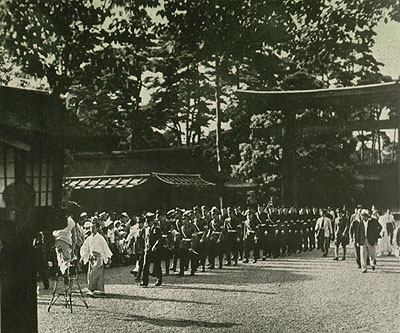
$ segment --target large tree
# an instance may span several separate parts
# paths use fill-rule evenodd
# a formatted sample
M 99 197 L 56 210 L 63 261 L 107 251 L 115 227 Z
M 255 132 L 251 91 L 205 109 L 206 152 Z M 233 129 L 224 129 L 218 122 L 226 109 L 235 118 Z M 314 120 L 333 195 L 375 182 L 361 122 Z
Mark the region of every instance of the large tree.
M 147 54 L 153 39 L 152 22 L 148 10 L 159 5 L 158 0 L 141 1 L 106 0 L 102 1 L 61 0 L 56 2 L 42 1 L 12 1 L 6 0 L 1 3 L 2 28 L 1 41 L 11 57 L 17 62 L 25 73 L 37 78 L 46 78 L 50 89 L 54 94 L 61 95 L 69 94 L 69 106 L 82 120 L 101 132 L 118 133 L 131 137 L 132 148 L 151 127 L 148 123 L 149 118 L 140 108 L 140 97 L 143 86 L 143 74 L 152 65 Z

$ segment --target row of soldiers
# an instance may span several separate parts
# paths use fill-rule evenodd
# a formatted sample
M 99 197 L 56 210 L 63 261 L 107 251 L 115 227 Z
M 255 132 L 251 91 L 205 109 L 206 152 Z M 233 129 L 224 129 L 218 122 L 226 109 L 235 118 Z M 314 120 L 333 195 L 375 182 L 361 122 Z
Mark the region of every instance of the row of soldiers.
M 150 263 L 154 264 L 154 273 L 157 277 L 157 286 L 162 283 L 161 261 L 165 261 L 165 275 L 169 274 L 170 270 L 177 271 L 179 262 L 179 271 L 178 276 L 183 276 L 189 267 L 191 276 L 200 268 L 204 272 L 208 263 L 207 269 L 222 268 L 224 264 L 228 266 L 238 264 L 238 259 L 248 264 L 252 250 L 254 263 L 261 259 L 289 255 L 293 253 L 310 250 L 316 248 L 315 225 L 320 212 L 316 209 L 291 209 L 267 207 L 260 206 L 256 209 L 248 209 L 244 212 L 239 208 L 228 208 L 220 211 L 215 207 L 209 210 L 207 206 L 195 207 L 191 210 L 174 209 L 167 212 L 159 211 L 153 213 L 149 212 L 141 216 L 130 219 L 127 214 L 123 212 L 124 220 L 110 223 L 110 217 L 100 217 L 100 221 L 103 226 L 103 234 L 110 243 L 110 235 L 117 231 L 126 235 L 122 240 L 124 251 L 132 254 L 136 262 L 135 268 L 132 272 L 143 286 L 147 286 Z

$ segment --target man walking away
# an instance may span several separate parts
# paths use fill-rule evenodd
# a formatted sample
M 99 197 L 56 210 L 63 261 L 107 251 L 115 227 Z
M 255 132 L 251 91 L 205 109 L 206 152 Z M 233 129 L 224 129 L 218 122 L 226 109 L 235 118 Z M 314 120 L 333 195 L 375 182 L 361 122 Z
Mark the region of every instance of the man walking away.
M 375 270 L 376 260 L 376 246 L 382 227 L 376 219 L 370 217 L 368 210 L 364 209 L 361 212 L 361 217 L 362 221 L 359 223 L 358 228 L 357 237 L 356 241 L 360 247 L 362 273 L 367 273 L 367 257 L 369 257 L 371 265 L 373 271 Z

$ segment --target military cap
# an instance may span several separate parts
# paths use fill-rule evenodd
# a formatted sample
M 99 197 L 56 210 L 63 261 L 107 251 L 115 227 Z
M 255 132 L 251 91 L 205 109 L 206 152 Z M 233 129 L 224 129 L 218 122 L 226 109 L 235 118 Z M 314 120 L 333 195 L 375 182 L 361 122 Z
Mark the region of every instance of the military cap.
M 191 210 L 188 210 L 184 212 L 183 215 L 185 217 L 191 217 L 193 213 Z
M 175 214 L 175 210 L 173 209 L 172 209 L 167 212 L 167 216 L 171 216 L 171 215 Z
M 147 218 L 151 218 L 154 217 L 154 213 L 150 212 L 147 212 L 146 215 Z

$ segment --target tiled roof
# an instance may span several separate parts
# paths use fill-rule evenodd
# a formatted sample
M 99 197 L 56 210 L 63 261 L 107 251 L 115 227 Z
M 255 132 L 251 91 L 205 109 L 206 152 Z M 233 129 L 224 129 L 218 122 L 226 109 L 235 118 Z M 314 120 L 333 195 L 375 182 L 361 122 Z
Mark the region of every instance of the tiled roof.
M 112 189 L 131 188 L 145 183 L 151 178 L 155 179 L 169 185 L 176 186 L 214 186 L 215 184 L 202 179 L 200 174 L 182 174 L 160 173 L 150 173 L 152 174 L 122 175 L 92 176 L 72 177 L 66 177 L 64 183 L 66 185 L 70 187 L 74 190 L 105 189 Z
M 65 178 L 64 184 L 70 187 L 75 190 L 103 189 L 109 189 L 114 188 L 118 189 L 125 188 L 132 188 L 136 186 L 140 185 L 146 182 L 150 175 L 149 174 L 145 175 L 120 175 L 98 176 L 71 177 Z

